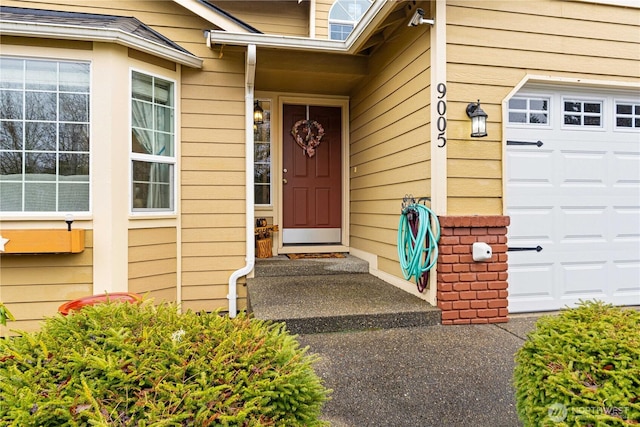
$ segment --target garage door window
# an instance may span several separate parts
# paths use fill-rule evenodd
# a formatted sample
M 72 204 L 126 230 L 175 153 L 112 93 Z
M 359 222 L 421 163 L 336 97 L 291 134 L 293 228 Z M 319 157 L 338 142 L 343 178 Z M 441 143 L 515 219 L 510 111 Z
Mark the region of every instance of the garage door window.
M 625 102 L 618 101 L 616 104 L 616 128 L 629 129 L 633 128 L 637 129 L 640 128 L 640 104 L 634 103 Z
M 564 120 L 564 124 L 569 127 L 602 127 L 602 101 L 589 101 L 565 99 L 563 102 Z
M 523 124 L 546 125 L 549 123 L 548 113 L 550 105 L 550 100 L 547 98 L 541 98 L 537 97 L 533 98 L 525 97 L 514 97 L 509 102 L 509 123 L 518 124 L 518 123 Z

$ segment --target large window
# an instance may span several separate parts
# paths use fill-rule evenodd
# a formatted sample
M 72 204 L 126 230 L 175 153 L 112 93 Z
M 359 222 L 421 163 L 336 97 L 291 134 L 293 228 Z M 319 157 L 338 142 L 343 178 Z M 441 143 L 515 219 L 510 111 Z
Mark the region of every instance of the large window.
M 258 100 L 256 107 L 262 108 L 262 120 L 254 123 L 254 172 L 255 204 L 260 205 L 271 205 L 271 149 L 270 114 L 271 104 L 270 100 Z
M 85 62 L 78 62 L 0 57 L 0 212 L 86 212 L 90 210 L 89 178 L 90 166 L 90 64 Z
M 359 21 L 371 4 L 371 0 L 337 0 L 330 9 L 329 16 L 329 35 L 331 40 L 345 40 Z
M 131 151 L 132 185 L 131 191 L 132 203 L 132 211 L 137 212 L 145 212 L 158 211 L 165 212 L 174 210 L 175 174 L 175 91 L 173 82 L 160 78 L 138 72 L 132 70 L 132 93 L 131 108 L 132 142 Z

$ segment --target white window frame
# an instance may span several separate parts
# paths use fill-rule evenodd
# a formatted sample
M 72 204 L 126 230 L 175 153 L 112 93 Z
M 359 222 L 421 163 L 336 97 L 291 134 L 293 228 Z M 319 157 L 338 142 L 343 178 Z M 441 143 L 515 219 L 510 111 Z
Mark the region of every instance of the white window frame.
M 582 97 L 578 96 L 564 95 L 561 98 L 560 108 L 561 122 L 561 129 L 568 130 L 574 129 L 579 130 L 583 130 L 606 131 L 606 112 L 607 104 L 606 99 L 600 98 Z M 596 103 L 600 104 L 600 113 L 598 114 L 600 118 L 600 125 L 598 126 L 584 124 L 584 119 L 585 115 L 584 108 L 584 103 Z M 580 102 L 582 105 L 582 111 L 575 113 L 565 111 L 565 102 Z M 579 115 L 581 118 L 581 124 L 579 125 L 565 124 L 565 114 L 572 115 Z M 586 113 L 586 116 L 596 116 L 596 114 L 591 113 Z
M 269 140 L 256 140 L 255 133 L 257 133 L 257 128 L 254 134 L 254 151 L 256 142 L 263 143 L 268 143 L 270 152 L 268 165 L 270 180 L 268 184 L 254 182 L 254 191 L 256 194 L 255 189 L 259 186 L 269 187 L 269 204 L 263 204 L 255 203 L 256 207 L 264 208 L 273 206 L 274 194 L 274 178 L 273 171 L 274 173 L 273 161 L 274 157 L 273 132 L 272 114 L 274 105 L 272 98 L 256 98 L 256 101 L 262 102 L 263 107 L 265 102 L 269 102 L 269 110 L 264 109 L 264 122 L 269 121 Z M 257 165 L 266 165 L 267 163 L 262 161 L 258 161 L 254 155 L 254 173 Z
M 129 84 L 128 96 L 129 116 L 128 128 L 129 142 L 128 146 L 129 152 L 129 175 L 128 186 L 129 214 L 133 217 L 155 217 L 174 216 L 177 212 L 177 183 L 178 167 L 177 163 L 178 153 L 178 124 L 179 106 L 177 88 L 177 80 L 171 77 L 153 72 L 140 68 L 130 67 L 128 76 Z M 171 82 L 172 86 L 174 103 L 173 107 L 174 111 L 173 122 L 173 156 L 166 156 L 146 154 L 133 152 L 132 148 L 133 144 L 132 133 L 133 124 L 132 120 L 133 88 L 133 74 L 134 72 Z M 134 161 L 138 161 L 152 163 L 168 164 L 172 166 L 170 178 L 170 183 L 171 187 L 170 194 L 170 209 L 152 208 L 134 208 L 133 179 L 133 165 Z
M 527 94 L 518 94 L 517 96 L 511 97 L 507 103 L 508 112 L 507 110 L 507 117 L 508 125 L 514 127 L 524 127 L 547 128 L 551 128 L 553 121 L 553 99 L 551 95 Z M 543 112 L 547 114 L 547 123 L 533 123 L 529 122 L 530 116 L 533 113 L 540 113 Z M 536 100 L 547 101 L 547 105 L 548 107 L 546 111 L 540 110 L 533 110 L 529 107 L 532 100 Z M 521 99 L 526 100 L 527 104 L 526 109 L 511 109 L 509 103 L 515 99 Z M 526 122 L 514 122 L 510 121 L 510 112 L 522 113 L 526 113 Z
M 58 206 L 58 198 L 59 194 L 56 187 L 56 211 L 0 211 L 0 216 L 7 218 L 18 217 L 22 219 L 59 218 L 63 218 L 70 213 L 77 218 L 84 218 L 92 216 L 93 202 L 93 156 L 93 134 L 95 104 L 93 90 L 94 85 L 93 76 L 93 64 L 91 60 L 86 58 L 62 58 L 58 56 L 29 56 L 10 54 L 0 55 L 5 58 L 27 61 L 44 61 L 60 63 L 80 63 L 87 64 L 89 68 L 89 76 L 88 105 L 89 109 L 88 120 L 89 132 L 88 130 L 89 146 L 88 154 L 89 158 L 88 191 L 88 209 L 81 211 L 57 210 Z M 59 147 L 56 147 L 56 155 L 60 154 Z M 59 116 L 55 122 L 57 126 L 60 123 Z M 59 109 L 57 105 L 55 114 L 59 115 Z M 55 183 L 59 182 L 57 171 Z M 21 199 L 24 207 L 24 192 Z M 61 93 L 58 88 L 55 93 Z M 27 181 L 23 181 L 23 189 L 25 182 Z M 23 153 L 25 149 L 23 146 Z
M 640 113 L 635 113 L 636 107 L 640 108 L 640 99 L 633 100 L 627 99 L 614 99 L 613 102 L 612 114 L 613 126 L 614 131 L 629 132 L 640 132 L 640 126 L 636 127 L 635 124 L 635 120 L 640 118 Z M 619 104 L 632 106 L 632 115 L 623 115 L 623 117 L 628 117 L 632 119 L 632 127 L 617 126 L 617 120 L 619 116 L 617 112 L 617 107 Z
M 357 19 L 353 20 L 348 20 L 332 18 L 332 13 L 334 12 L 335 8 L 339 6 L 344 8 L 341 4 L 347 4 L 350 2 L 356 3 L 354 0 L 335 0 L 330 9 L 328 15 L 328 33 L 327 37 L 331 40 L 346 40 L 357 24 L 364 15 L 369 8 L 365 8 L 362 13 Z M 332 33 L 332 24 L 345 25 L 351 25 L 351 29 L 344 39 L 335 39 L 331 37 Z M 368 0 L 370 8 L 372 1 Z

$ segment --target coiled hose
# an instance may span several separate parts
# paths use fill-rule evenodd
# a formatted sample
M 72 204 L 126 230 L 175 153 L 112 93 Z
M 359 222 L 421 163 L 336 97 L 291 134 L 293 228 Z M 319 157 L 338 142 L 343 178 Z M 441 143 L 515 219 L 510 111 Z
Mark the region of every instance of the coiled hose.
M 418 203 L 414 203 L 403 209 L 400 219 L 398 229 L 398 255 L 405 280 L 409 280 L 414 276 L 419 292 L 423 292 L 428 283 L 428 271 L 436 264 L 438 256 L 438 243 L 440 236 L 440 226 L 437 216 L 426 206 Z

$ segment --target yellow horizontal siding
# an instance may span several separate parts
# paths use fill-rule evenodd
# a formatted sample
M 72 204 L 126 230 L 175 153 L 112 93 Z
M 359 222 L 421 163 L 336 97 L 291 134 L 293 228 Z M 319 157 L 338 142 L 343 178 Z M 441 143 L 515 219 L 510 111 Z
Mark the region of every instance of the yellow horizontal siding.
M 85 230 L 85 248 L 84 252 L 77 254 L 35 255 L 0 255 L 0 299 L 16 317 L 17 322 L 9 323 L 8 327 L 0 327 L 0 336 L 8 333 L 8 329 L 23 329 L 29 331 L 37 329 L 40 321 L 44 318 L 55 315 L 59 306 L 65 302 L 92 294 L 93 286 L 93 230 Z
M 405 182 L 385 184 L 364 188 L 356 189 L 352 189 L 350 193 L 353 200 L 364 201 L 386 200 L 395 198 L 399 194 L 412 194 L 417 197 L 425 196 L 425 189 L 423 183 L 419 181 L 409 181 Z M 429 162 L 425 165 L 423 165 L 426 169 L 425 173 L 429 175 Z
M 350 128 L 350 246 L 377 255 L 379 259 L 387 259 L 397 263 L 397 225 L 402 199 L 408 192 L 423 196 L 429 196 L 430 156 L 428 140 L 429 118 L 428 92 L 430 83 L 428 40 L 425 30 L 409 31 L 402 29 L 370 59 L 368 77 L 353 93 L 350 110 L 351 115 Z M 396 271 L 384 270 L 392 274 Z
M 128 291 L 145 295 L 154 299 L 156 303 L 164 301 L 176 301 L 177 293 L 177 231 L 175 227 L 164 227 L 165 228 L 130 229 L 128 233 L 129 248 L 128 253 L 129 262 L 128 269 Z
M 321 39 L 329 39 L 328 22 L 329 12 L 335 0 L 316 0 L 316 17 L 315 21 L 316 29 L 316 38 Z
M 451 197 L 448 202 L 448 215 L 455 216 L 468 215 L 468 212 L 474 212 L 474 215 L 495 215 L 502 207 L 502 199 L 497 197 Z
M 218 257 L 202 256 L 204 257 L 192 257 L 185 259 L 182 266 L 184 271 L 195 272 L 225 271 L 227 271 L 229 267 L 234 267 L 235 262 L 237 268 L 242 267 L 235 257 L 226 257 L 222 256 Z
M 202 224 L 207 224 L 213 227 L 243 227 L 245 223 L 244 220 L 244 215 L 239 215 L 231 216 L 227 214 L 215 214 L 206 213 L 202 214 L 191 214 L 182 220 L 183 229 L 202 227 Z
M 219 6 L 236 17 L 256 28 L 262 32 L 268 34 L 274 34 L 298 36 L 307 36 L 308 32 L 309 2 L 277 1 L 231 1 L 219 3 Z

